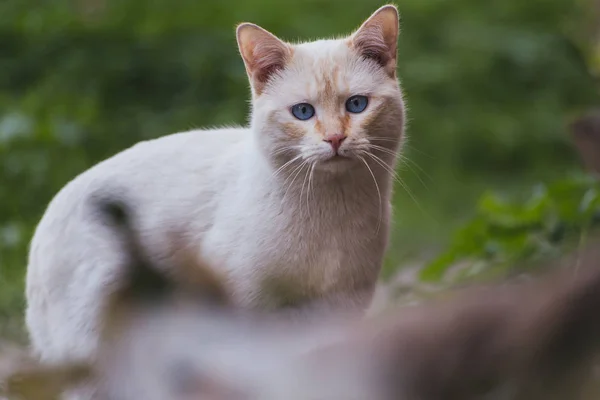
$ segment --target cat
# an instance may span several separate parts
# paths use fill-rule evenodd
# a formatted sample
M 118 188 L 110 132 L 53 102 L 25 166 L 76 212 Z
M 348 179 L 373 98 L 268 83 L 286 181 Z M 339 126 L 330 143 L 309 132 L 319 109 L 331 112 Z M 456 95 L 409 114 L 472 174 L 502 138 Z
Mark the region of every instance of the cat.
M 183 249 L 198 254 L 224 278 L 234 304 L 242 309 L 285 310 L 302 315 L 304 309 L 343 308 L 362 315 L 370 303 L 387 246 L 390 226 L 394 172 L 404 139 L 405 107 L 396 69 L 399 18 L 396 6 L 382 6 L 349 37 L 290 45 L 255 24 L 243 23 L 237 27 L 237 41 L 250 84 L 252 101 L 249 127 L 181 132 L 137 144 L 96 165 L 72 180 L 51 200 L 31 239 L 26 280 L 26 323 L 33 352 L 43 361 L 93 360 L 98 350 L 101 310 L 121 278 L 125 257 L 111 231 L 90 204 L 95 197 L 112 194 L 127 196 L 139 216 L 140 237 L 151 256 L 167 265 L 174 254 Z

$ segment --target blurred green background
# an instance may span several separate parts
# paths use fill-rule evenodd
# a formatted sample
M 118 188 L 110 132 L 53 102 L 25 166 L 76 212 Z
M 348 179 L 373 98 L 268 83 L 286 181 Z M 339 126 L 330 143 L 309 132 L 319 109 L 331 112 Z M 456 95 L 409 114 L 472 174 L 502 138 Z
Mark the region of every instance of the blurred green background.
M 65 183 L 93 164 L 141 140 L 191 128 L 227 124 L 245 124 L 248 111 L 248 84 L 234 38 L 234 24 L 245 20 L 260 24 L 286 40 L 301 40 L 349 33 L 384 2 L 367 0 L 308 0 L 301 2 L 266 0 L 221 1 L 193 0 L 1 0 L 0 5 L 0 318 L 5 322 L 0 334 L 19 324 L 23 303 L 22 291 L 28 241 L 49 200 Z M 404 0 L 398 4 L 402 17 L 399 47 L 399 72 L 409 108 L 409 141 L 399 175 L 405 183 L 396 189 L 393 239 L 386 265 L 386 275 L 411 260 L 429 261 L 452 241 L 453 233 L 474 214 L 479 197 L 488 190 L 507 195 L 525 193 L 536 184 L 568 178 L 583 169 L 567 134 L 567 123 L 599 102 L 598 67 L 598 4 L 591 1 L 554 0 Z

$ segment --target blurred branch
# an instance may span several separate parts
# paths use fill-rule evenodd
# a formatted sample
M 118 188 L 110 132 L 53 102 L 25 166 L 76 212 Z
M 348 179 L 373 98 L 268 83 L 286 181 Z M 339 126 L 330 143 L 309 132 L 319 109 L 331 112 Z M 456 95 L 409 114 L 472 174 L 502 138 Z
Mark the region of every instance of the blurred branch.
M 587 169 L 596 176 L 600 176 L 600 109 L 596 109 L 581 117 L 571 124 L 570 133 L 573 141 Z

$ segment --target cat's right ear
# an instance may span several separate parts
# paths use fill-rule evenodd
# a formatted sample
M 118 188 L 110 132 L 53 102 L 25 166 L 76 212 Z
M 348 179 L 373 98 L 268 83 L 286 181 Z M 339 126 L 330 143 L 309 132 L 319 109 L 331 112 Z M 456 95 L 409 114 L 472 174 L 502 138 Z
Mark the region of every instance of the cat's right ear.
M 248 75 L 253 89 L 256 95 L 260 95 L 263 91 L 269 79 L 277 72 L 283 70 L 285 66 L 292 54 L 292 47 L 264 29 L 254 24 L 248 23 L 243 23 L 237 26 L 236 35 L 239 48 Z
M 362 57 L 375 61 L 387 72 L 389 76 L 395 78 L 396 70 L 397 46 L 399 31 L 399 14 L 397 8 L 392 5 L 387 5 L 380 8 L 371 15 L 351 37 L 352 46 L 357 50 Z

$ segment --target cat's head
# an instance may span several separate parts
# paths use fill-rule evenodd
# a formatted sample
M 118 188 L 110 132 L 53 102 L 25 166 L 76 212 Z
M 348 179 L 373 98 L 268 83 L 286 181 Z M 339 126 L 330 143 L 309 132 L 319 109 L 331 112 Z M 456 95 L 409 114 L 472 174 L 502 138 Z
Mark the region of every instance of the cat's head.
M 286 43 L 257 25 L 245 23 L 237 27 L 237 40 L 251 85 L 253 101 L 252 123 L 262 150 L 272 159 L 280 163 L 296 158 L 296 162 L 304 161 L 321 169 L 344 170 L 348 166 L 362 164 L 362 159 L 372 164 L 375 156 L 392 165 L 403 135 L 404 109 L 401 91 L 396 75 L 397 41 L 399 29 L 398 11 L 394 6 L 388 5 L 379 9 L 352 34 L 342 39 L 322 40 L 298 44 Z

